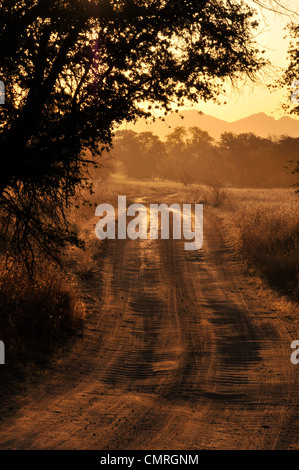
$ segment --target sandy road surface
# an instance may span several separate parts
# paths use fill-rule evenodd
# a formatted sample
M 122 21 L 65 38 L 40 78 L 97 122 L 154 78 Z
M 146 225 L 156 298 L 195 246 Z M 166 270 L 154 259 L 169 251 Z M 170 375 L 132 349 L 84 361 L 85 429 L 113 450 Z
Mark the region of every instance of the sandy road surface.
M 19 404 L 3 414 L 0 421 L 0 448 L 5 449 L 251 449 L 298 449 L 298 372 L 290 362 L 290 343 L 294 338 L 276 312 L 259 303 L 252 288 L 240 272 L 237 263 L 224 242 L 217 217 L 206 209 L 204 224 L 204 245 L 202 251 L 184 252 L 183 241 L 108 241 L 99 271 L 84 287 L 89 311 L 84 335 L 67 354 L 59 356 L 48 371 L 35 379 L 15 402 Z M 168 202 L 162 193 L 158 201 Z

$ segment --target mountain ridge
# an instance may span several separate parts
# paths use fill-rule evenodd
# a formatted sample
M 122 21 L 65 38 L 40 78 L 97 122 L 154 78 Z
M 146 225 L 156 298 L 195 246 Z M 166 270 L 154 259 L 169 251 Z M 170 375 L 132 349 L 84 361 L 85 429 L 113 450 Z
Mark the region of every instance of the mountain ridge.
M 229 122 L 195 110 L 188 110 L 178 113 L 173 113 L 166 117 L 164 121 L 158 119 L 154 122 L 147 123 L 143 120 L 139 120 L 136 124 L 127 124 L 125 128 L 131 130 L 138 132 L 152 132 L 157 135 L 164 141 L 167 134 L 171 133 L 177 126 L 189 128 L 194 126 L 206 131 L 215 139 L 218 140 L 222 132 L 245 133 L 251 132 L 262 137 L 287 135 L 294 138 L 299 137 L 299 120 L 288 116 L 283 116 L 277 119 L 262 112 L 253 114 L 235 121 Z

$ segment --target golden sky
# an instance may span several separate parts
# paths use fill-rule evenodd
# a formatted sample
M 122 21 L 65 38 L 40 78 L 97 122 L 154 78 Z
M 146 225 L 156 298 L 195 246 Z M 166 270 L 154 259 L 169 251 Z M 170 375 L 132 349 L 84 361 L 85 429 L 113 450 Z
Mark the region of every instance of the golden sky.
M 255 113 L 263 112 L 276 118 L 283 117 L 284 113 L 280 108 L 280 103 L 285 100 L 285 90 L 270 93 L 266 84 L 271 82 L 271 76 L 266 81 L 260 85 L 250 86 L 242 86 L 240 93 L 233 92 L 227 96 L 227 104 L 219 106 L 211 103 L 200 103 L 196 108 L 205 113 L 227 121 L 234 121 Z M 280 15 L 264 11 L 263 18 L 260 13 L 260 32 L 257 38 L 258 43 L 266 50 L 266 54 L 275 68 L 272 73 L 273 77 L 281 73 L 281 67 L 287 66 L 287 52 L 289 40 L 283 38 L 288 34 L 284 27 L 292 21 L 298 21 L 299 17 L 290 13 L 289 15 Z M 299 0 L 286 0 L 282 3 L 290 8 L 288 9 L 299 12 Z

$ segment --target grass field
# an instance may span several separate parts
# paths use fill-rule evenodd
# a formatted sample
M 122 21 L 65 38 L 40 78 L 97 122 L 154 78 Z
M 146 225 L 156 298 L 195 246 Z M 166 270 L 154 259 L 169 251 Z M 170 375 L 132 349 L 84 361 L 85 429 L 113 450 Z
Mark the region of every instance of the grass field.
M 299 194 L 293 189 L 225 189 L 201 187 L 197 189 L 197 197 L 208 205 L 216 206 L 231 222 L 230 234 L 232 246 L 247 263 L 249 267 L 265 280 L 271 288 L 280 294 L 285 296 L 294 301 L 299 301 Z

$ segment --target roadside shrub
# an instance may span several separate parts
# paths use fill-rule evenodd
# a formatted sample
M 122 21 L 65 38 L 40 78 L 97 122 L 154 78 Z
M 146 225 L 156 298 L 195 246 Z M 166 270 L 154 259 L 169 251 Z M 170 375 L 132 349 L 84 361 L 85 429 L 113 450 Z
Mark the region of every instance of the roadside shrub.
M 227 189 L 217 180 L 213 180 L 207 185 L 197 185 L 195 190 L 195 194 L 193 197 L 197 203 L 201 203 L 205 205 L 216 207 L 220 207 L 225 206 L 229 199 L 229 193 Z
M 46 362 L 49 354 L 58 343 L 71 333 L 81 329 L 84 315 L 84 305 L 76 293 L 76 289 L 70 280 L 66 280 L 60 271 L 55 266 L 45 263 L 44 272 L 32 279 L 28 275 L 26 271 L 19 265 L 13 264 L 3 269 L 0 275 L 0 338 L 6 345 L 6 363 L 13 368 L 17 369 L 27 362 Z
M 252 267 L 256 268 L 259 272 L 268 282 L 271 286 L 281 293 L 295 300 L 299 301 L 299 217 L 294 213 L 288 213 L 282 214 L 268 210 L 258 209 L 257 211 L 246 211 L 240 219 L 239 226 L 240 227 L 239 238 L 240 250 Z

